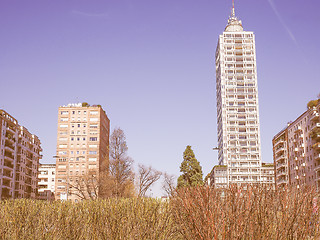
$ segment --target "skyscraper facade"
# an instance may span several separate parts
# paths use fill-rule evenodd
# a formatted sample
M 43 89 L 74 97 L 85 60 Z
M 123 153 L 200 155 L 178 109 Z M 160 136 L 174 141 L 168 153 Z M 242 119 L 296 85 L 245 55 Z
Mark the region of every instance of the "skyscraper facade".
M 71 104 L 59 107 L 57 139 L 56 173 L 55 190 L 55 199 L 79 201 L 79 191 L 84 192 L 88 191 L 84 185 L 78 186 L 80 180 L 87 176 L 99 176 L 99 173 L 107 167 L 109 154 L 109 140 L 110 122 L 104 110 L 98 105 L 91 106 L 85 103 Z M 77 190 L 78 187 L 83 188 Z
M 216 52 L 216 81 L 217 103 L 218 143 L 218 155 L 219 165 L 223 165 L 227 167 L 226 184 L 235 183 L 251 183 L 260 182 L 261 174 L 260 126 L 259 121 L 259 113 L 256 60 L 255 41 L 254 33 L 249 31 L 244 31 L 241 21 L 235 15 L 234 3 L 229 21 L 223 33 L 219 37 Z

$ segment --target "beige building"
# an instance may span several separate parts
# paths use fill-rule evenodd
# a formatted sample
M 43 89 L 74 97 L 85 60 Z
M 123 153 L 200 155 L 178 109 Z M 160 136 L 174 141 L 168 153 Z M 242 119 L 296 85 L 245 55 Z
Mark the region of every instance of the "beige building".
M 319 117 L 320 107 L 320 101 L 317 101 L 317 103 L 306 111 L 294 121 L 289 123 L 287 127 L 279 133 L 273 138 L 273 149 L 275 168 L 276 185 L 279 186 L 293 185 L 298 187 L 305 186 L 311 186 L 316 187 L 319 191 L 320 187 L 320 121 Z
M 41 157 L 41 144 L 39 138 L 31 133 L 24 127 L 19 125 L 17 120 L 3 110 L 0 110 L 0 188 L 0 199 L 13 198 L 31 198 L 35 199 L 37 196 L 37 176 L 39 160 Z
M 41 164 L 39 165 L 38 176 L 38 199 L 43 200 L 54 200 L 55 184 L 55 178 L 56 164 Z
M 93 174 L 97 176 L 102 169 L 105 168 L 109 158 L 109 140 L 110 122 L 105 112 L 100 105 L 93 105 L 91 106 L 86 103 L 69 104 L 68 105 L 59 107 L 58 118 L 56 170 L 55 199 L 77 201 L 80 199 L 76 195 L 75 189 L 71 187 L 76 185 L 79 178 Z

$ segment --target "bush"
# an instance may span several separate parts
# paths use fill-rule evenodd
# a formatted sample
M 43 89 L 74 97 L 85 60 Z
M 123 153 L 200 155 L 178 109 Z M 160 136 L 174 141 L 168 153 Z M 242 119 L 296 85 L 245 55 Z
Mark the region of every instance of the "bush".
M 305 188 L 296 189 L 296 188 L 273 190 L 267 187 L 259 186 L 250 186 L 244 187 L 232 186 L 227 189 L 214 189 L 206 187 L 180 188 L 169 201 L 164 201 L 146 198 L 132 198 L 128 199 L 114 198 L 105 200 L 85 201 L 78 203 L 56 201 L 51 202 L 28 200 L 8 200 L 0 202 L 0 239 L 152 239 L 243 239 L 320 239 L 319 194 L 313 189 Z
M 113 199 L 94 201 L 84 201 L 79 203 L 63 202 L 50 202 L 27 200 L 20 200 L 2 201 L 0 204 L 0 239 L 177 239 L 174 235 L 168 203 L 152 199 L 117 199 Z
M 176 198 L 172 199 L 171 203 L 172 207 L 173 219 L 184 239 L 320 239 L 318 203 L 316 201 L 318 194 L 313 189 L 298 189 L 294 188 L 275 191 L 267 187 L 257 186 L 248 186 L 247 188 L 232 186 L 227 189 L 214 189 L 206 187 L 179 190 Z

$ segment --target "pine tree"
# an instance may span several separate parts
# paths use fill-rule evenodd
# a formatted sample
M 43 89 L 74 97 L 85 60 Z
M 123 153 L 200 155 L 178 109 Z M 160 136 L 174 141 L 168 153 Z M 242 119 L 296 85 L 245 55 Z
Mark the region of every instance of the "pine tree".
M 181 164 L 180 168 L 180 172 L 182 172 L 182 176 L 181 174 L 178 179 L 178 183 L 177 187 L 192 187 L 200 185 L 200 186 L 203 185 L 203 176 L 202 169 L 199 162 L 197 160 L 193 151 L 189 145 L 188 145 L 185 150 L 183 154 L 183 161 Z

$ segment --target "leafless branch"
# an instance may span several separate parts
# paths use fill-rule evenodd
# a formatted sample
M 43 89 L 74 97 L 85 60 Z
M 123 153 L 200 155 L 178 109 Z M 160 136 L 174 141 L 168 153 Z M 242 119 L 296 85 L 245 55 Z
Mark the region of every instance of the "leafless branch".
M 154 169 L 151 166 L 147 167 L 143 165 L 139 164 L 138 167 L 138 197 L 145 197 L 147 191 L 155 182 L 159 180 L 162 174 L 161 172 Z

